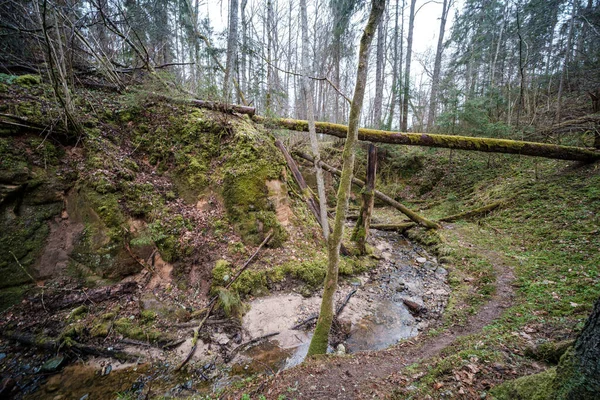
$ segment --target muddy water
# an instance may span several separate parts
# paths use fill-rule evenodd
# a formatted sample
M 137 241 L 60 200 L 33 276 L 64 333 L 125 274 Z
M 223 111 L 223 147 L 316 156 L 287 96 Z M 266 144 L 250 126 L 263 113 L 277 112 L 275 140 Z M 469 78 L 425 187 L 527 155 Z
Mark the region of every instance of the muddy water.
M 349 331 L 348 337 L 342 342 L 346 352 L 351 352 L 383 349 L 418 334 L 439 318 L 446 304 L 450 290 L 447 284 L 447 271 L 438 264 L 437 260 L 420 247 L 412 244 L 399 234 L 389 232 L 373 231 L 371 242 L 381 262 L 376 269 L 350 282 L 342 283 L 336 295 L 336 304 L 340 304 L 350 292 L 357 290 L 339 316 L 340 325 Z M 250 303 L 250 311 L 244 316 L 243 327 L 251 339 L 278 332 L 275 336 L 252 349 L 242 353 L 235 359 L 233 371 L 238 373 L 281 370 L 299 364 L 305 358 L 310 340 L 310 334 L 300 329 L 292 329 L 293 326 L 318 312 L 320 297 L 305 298 L 295 293 L 287 293 L 258 299 Z M 412 312 L 405 303 L 413 305 Z M 421 312 L 415 312 L 414 307 L 420 308 Z

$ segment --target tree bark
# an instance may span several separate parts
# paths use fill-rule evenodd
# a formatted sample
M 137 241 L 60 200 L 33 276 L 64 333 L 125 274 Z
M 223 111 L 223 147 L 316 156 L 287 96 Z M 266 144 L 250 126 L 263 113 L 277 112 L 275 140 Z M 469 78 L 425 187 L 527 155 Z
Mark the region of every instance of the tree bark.
M 329 240 L 328 247 L 328 266 L 324 284 L 324 288 L 319 317 L 315 331 L 308 350 L 308 355 L 325 354 L 327 349 L 329 335 L 334 315 L 333 302 L 335 293 L 337 289 L 339 259 L 346 212 L 347 212 L 355 154 L 354 148 L 358 138 L 359 123 L 365 92 L 368 68 L 369 51 L 373 36 L 385 7 L 385 0 L 373 0 L 370 16 L 360 42 L 356 84 L 352 103 L 350 109 L 349 125 L 347 131 L 347 137 L 343 152 L 343 169 L 337 196 L 336 215 L 333 233 Z
M 392 127 L 394 115 L 400 92 L 401 84 L 401 74 L 398 66 L 402 64 L 403 50 L 402 36 L 403 34 L 402 30 L 399 31 L 399 13 L 400 15 L 399 6 L 400 0 L 396 0 L 395 13 L 394 40 L 392 82 L 392 91 L 387 120 L 385 125 L 385 129 L 390 130 Z M 403 17 L 404 4 L 404 0 L 402 0 L 402 15 Z M 402 26 L 403 28 L 404 21 L 402 21 Z
M 238 0 L 230 0 L 229 15 L 229 24 L 227 44 L 226 64 L 225 67 L 223 87 L 223 97 L 226 102 L 229 102 L 230 98 L 230 82 L 232 73 L 235 69 L 235 62 L 237 54 L 238 10 Z
M 440 222 L 453 222 L 461 219 L 465 219 L 469 218 L 490 212 L 501 206 L 505 202 L 501 201 L 498 201 L 479 208 L 468 211 L 461 213 L 452 215 L 439 219 Z
M 366 246 L 366 240 L 368 236 L 374 204 L 374 195 L 377 164 L 377 148 L 371 143 L 368 150 L 367 169 L 366 183 L 362 192 L 362 204 L 360 213 L 353 233 L 352 238 L 357 244 L 359 252 L 363 255 L 367 253 Z
M 427 131 L 430 132 L 434 124 L 437 108 L 437 101 L 441 71 L 441 66 L 443 50 L 443 42 L 448 12 L 452 2 L 451 0 L 443 0 L 441 20 L 434 64 L 434 68 L 432 78 L 428 117 L 427 124 Z
M 374 190 L 375 197 L 397 209 L 407 216 L 413 221 L 427 228 L 436 229 L 441 227 L 434 222 L 428 220 L 414 212 L 385 194 L 377 190 Z M 320 161 L 323 169 L 338 176 L 342 176 L 342 171 L 341 171 Z M 352 176 L 352 183 L 362 188 L 365 186 L 365 182 Z M 313 163 L 313 158 L 303 152 L 296 152 L 297 155 Z
M 568 351 L 562 358 L 557 370 L 557 374 L 554 383 L 554 387 L 556 391 L 554 399 L 575 399 L 588 400 L 596 399 L 600 390 L 600 297 L 595 303 L 593 310 L 587 321 L 572 350 Z
M 372 229 L 380 230 L 385 231 L 394 231 L 399 233 L 403 233 L 409 229 L 410 229 L 417 225 L 416 223 L 412 222 L 405 222 L 407 223 L 393 224 L 373 224 L 369 227 Z
M 569 30 L 566 47 L 561 74 L 560 77 L 558 93 L 557 98 L 557 105 L 555 119 L 556 123 L 560 122 L 562 107 L 562 98 L 568 66 L 570 59 L 573 37 L 574 27 L 576 15 L 577 7 L 577 0 L 573 0 L 572 13 L 569 28 Z
M 403 131 L 407 131 L 408 127 L 408 109 L 410 93 L 410 74 L 412 51 L 415 11 L 416 0 L 411 0 L 407 44 L 406 62 L 404 74 L 404 81 L 402 105 L 402 113 L 403 111 L 401 129 Z
M 314 159 L 314 166 L 316 174 L 317 186 L 317 191 L 319 199 L 320 215 L 320 219 L 324 237 L 327 240 L 329 236 L 329 224 L 327 216 L 327 207 L 325 187 L 322 168 L 319 166 L 320 156 L 319 147 L 316 133 L 314 112 L 313 85 L 312 81 L 308 77 L 310 73 L 309 54 L 308 47 L 309 43 L 308 36 L 308 24 L 306 0 L 300 0 L 301 27 L 302 31 L 302 64 L 303 68 L 302 85 L 302 91 L 304 95 L 311 147 Z
M 362 128 L 359 131 L 359 140 L 370 141 L 372 142 L 455 149 L 497 153 L 516 154 L 556 159 L 590 162 L 600 160 L 600 152 L 584 148 L 541 143 L 490 138 L 420 133 L 391 132 L 387 131 Z M 307 121 L 287 119 L 278 119 L 268 120 L 264 117 L 254 116 L 255 121 L 286 129 L 300 131 L 308 131 Z M 323 122 L 316 122 L 316 132 L 343 138 L 347 137 L 347 126 Z
M 385 49 L 385 25 L 382 21 L 378 28 L 376 59 L 376 75 L 375 88 L 376 88 L 374 102 L 373 127 L 382 129 L 382 107 L 383 101 L 384 77 L 385 59 L 384 55 Z

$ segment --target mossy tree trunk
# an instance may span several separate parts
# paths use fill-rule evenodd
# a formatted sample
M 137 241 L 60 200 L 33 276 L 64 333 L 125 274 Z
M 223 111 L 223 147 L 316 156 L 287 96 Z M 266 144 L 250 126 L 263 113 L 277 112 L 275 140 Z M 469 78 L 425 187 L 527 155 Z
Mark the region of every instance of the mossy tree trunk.
M 377 162 L 377 148 L 371 143 L 368 150 L 367 170 L 366 183 L 362 191 L 362 204 L 360 214 L 352 236 L 352 240 L 356 241 L 359 250 L 362 255 L 366 254 L 366 242 L 369 231 L 369 227 L 371 222 L 371 218 L 374 206 L 374 196 Z
M 342 157 L 343 161 L 342 175 L 340 181 L 337 196 L 336 214 L 333 231 L 328 243 L 328 266 L 324 284 L 324 289 L 320 312 L 315 331 L 308 350 L 308 355 L 322 354 L 326 353 L 330 329 L 332 324 L 334 313 L 333 303 L 338 281 L 339 256 L 351 185 L 355 154 L 355 145 L 358 140 L 358 129 L 365 91 L 368 68 L 369 51 L 373 36 L 385 8 L 385 0 L 372 0 L 372 6 L 368 22 L 363 33 L 360 43 L 356 84 L 352 103 L 350 109 L 349 123 Z
M 600 160 L 600 151 L 584 148 L 543 143 L 501 139 L 464 136 L 420 133 L 394 132 L 380 130 L 361 128 L 358 134 L 360 140 L 378 143 L 383 143 L 467 150 L 496 153 L 516 154 L 556 159 L 590 162 Z M 263 117 L 255 116 L 254 121 L 276 127 L 298 131 L 308 131 L 307 121 L 288 119 L 280 119 L 268 120 Z M 348 127 L 343 125 L 324 122 L 315 122 L 317 133 L 326 134 L 342 138 L 346 138 Z
M 554 382 L 555 394 L 555 399 L 598 399 L 600 392 L 600 297 L 595 304 L 593 310 L 586 323 L 572 350 L 568 351 L 561 359 Z

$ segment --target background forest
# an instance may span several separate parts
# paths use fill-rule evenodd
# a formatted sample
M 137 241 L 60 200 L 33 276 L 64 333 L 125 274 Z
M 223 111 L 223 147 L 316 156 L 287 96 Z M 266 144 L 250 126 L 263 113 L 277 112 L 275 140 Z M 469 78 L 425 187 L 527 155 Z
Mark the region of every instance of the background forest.
M 219 4 L 197 0 L 66 0 L 62 1 L 3 1 L 0 6 L 2 43 L 0 51 L 3 72 L 36 72 L 40 65 L 53 66 L 52 77 L 62 89 L 58 94 L 68 106 L 72 84 L 112 86 L 118 91 L 135 82 L 145 70 L 155 74 L 200 98 L 254 105 L 260 114 L 306 119 L 300 88 L 302 45 L 309 46 L 309 75 L 315 78 L 314 107 L 316 120 L 344 123 L 348 117 L 349 103 L 344 96 L 352 93 L 359 27 L 364 25 L 367 5 L 361 0 L 319 0 L 307 2 L 309 42 L 301 43 L 299 1 L 233 0 Z M 433 1 L 401 0 L 389 2 L 375 39 L 362 125 L 379 128 L 521 138 L 546 136 L 566 130 L 588 132 L 593 119 L 584 118 L 552 130 L 548 125 L 582 117 L 590 111 L 587 97 L 593 99 L 597 112 L 600 80 L 600 1 L 588 0 L 499 0 Z M 437 40 L 419 52 L 413 49 L 416 13 L 428 13 L 442 17 L 427 23 Z M 563 112 L 563 103 L 575 97 L 588 107 Z M 228 26 L 215 30 L 226 19 Z

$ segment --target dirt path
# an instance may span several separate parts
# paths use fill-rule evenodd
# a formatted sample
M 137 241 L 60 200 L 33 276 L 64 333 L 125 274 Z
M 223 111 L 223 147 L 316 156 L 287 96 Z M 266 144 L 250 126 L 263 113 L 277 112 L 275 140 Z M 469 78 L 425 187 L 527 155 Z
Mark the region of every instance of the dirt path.
M 434 337 L 421 336 L 388 349 L 379 351 L 357 353 L 350 357 L 323 357 L 282 372 L 264 382 L 255 390 L 256 394 L 264 394 L 268 399 L 275 398 L 282 394 L 289 398 L 304 399 L 347 399 L 380 397 L 391 392 L 392 387 L 386 378 L 405 367 L 419 361 L 436 356 L 460 337 L 476 333 L 502 314 L 505 308 L 509 307 L 514 294 L 511 284 L 514 278 L 512 270 L 504 261 L 504 256 L 489 250 L 470 246 L 481 256 L 488 259 L 493 265 L 496 273 L 495 294 L 479 310 L 477 314 L 471 316 L 464 326 L 455 326 Z

